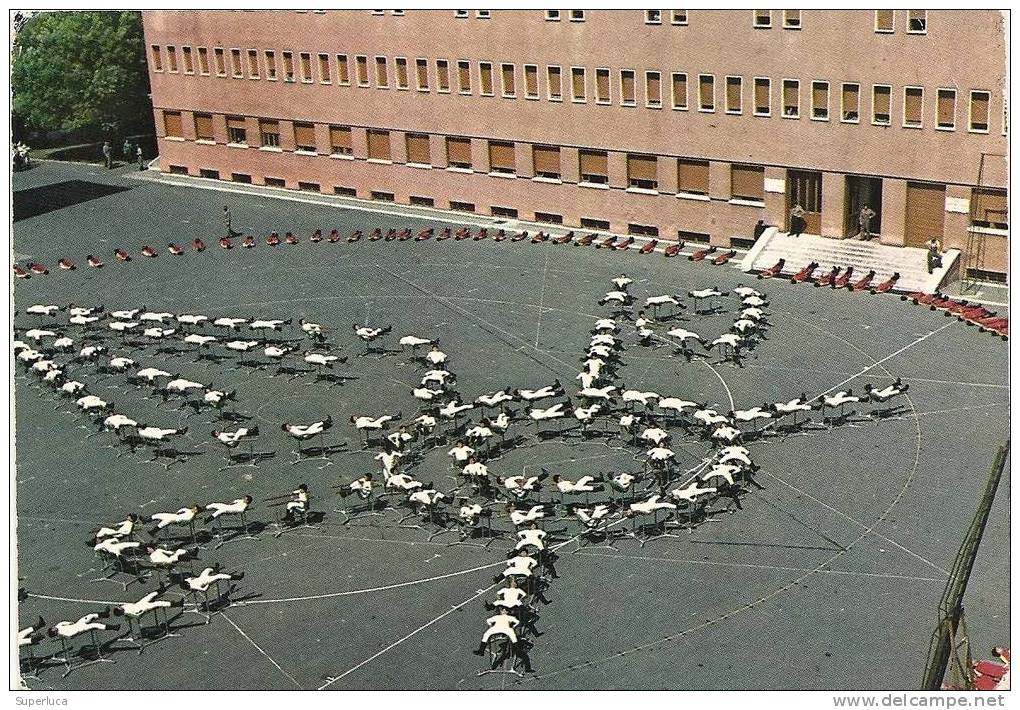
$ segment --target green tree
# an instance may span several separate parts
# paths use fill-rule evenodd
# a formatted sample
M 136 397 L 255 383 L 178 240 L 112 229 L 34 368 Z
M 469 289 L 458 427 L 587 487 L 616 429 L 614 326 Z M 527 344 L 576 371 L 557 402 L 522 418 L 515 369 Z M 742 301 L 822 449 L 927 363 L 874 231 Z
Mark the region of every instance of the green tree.
M 139 12 L 119 11 L 58 11 L 40 13 L 29 18 L 16 36 L 13 53 L 12 70 L 13 111 L 29 129 L 45 131 L 59 130 L 80 131 L 93 134 L 119 134 L 128 129 L 151 125 L 152 119 L 141 16 Z

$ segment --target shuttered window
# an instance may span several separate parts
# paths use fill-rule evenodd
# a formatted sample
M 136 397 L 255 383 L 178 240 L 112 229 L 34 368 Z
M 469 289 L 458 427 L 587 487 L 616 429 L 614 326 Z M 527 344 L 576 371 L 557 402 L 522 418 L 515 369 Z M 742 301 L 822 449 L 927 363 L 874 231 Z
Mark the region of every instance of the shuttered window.
M 937 127 L 941 129 L 953 129 L 955 125 L 956 91 L 952 89 L 938 89 L 937 96 Z
M 891 87 L 887 86 L 877 85 L 873 87 L 873 123 L 880 125 L 888 125 L 891 120 Z
M 376 72 L 376 84 L 377 88 L 388 88 L 389 84 L 387 62 L 387 58 L 381 56 L 375 58 Z M 367 66 L 363 65 L 361 61 L 364 58 L 359 58 L 358 70 L 359 74 L 359 85 L 368 86 L 367 70 Z
M 151 51 L 153 71 L 158 72 L 163 72 L 161 49 L 160 45 L 151 45 Z
M 481 94 L 487 96 L 492 96 L 494 92 L 493 89 L 493 75 L 492 64 L 485 62 L 480 62 L 479 67 Z
M 812 118 L 818 120 L 828 120 L 829 116 L 829 111 L 828 107 L 829 99 L 829 86 L 828 82 L 820 81 L 814 81 L 812 84 Z
M 535 65 L 524 65 L 525 87 L 525 97 L 531 99 L 538 99 L 538 67 Z
M 335 155 L 352 155 L 352 136 L 350 127 L 330 126 L 331 153 Z
M 361 87 L 365 87 L 369 86 L 369 80 L 367 62 L 367 57 L 362 55 L 355 57 L 355 68 L 357 81 L 357 85 Z M 378 74 L 377 76 L 377 84 L 378 82 Z M 378 66 L 378 58 L 377 61 L 377 68 Z
M 458 89 L 461 94 L 471 94 L 470 64 L 469 61 L 465 60 L 458 60 Z
M 707 195 L 709 190 L 709 162 L 705 160 L 687 159 L 680 158 L 678 162 L 678 192 L 703 195 Z
M 585 69 L 578 67 L 571 67 L 571 76 L 572 96 L 573 102 L 586 102 Z
M 279 127 L 278 120 L 261 119 L 259 122 L 260 134 L 260 144 L 264 147 L 279 147 L 280 142 Z
M 409 133 L 406 137 L 407 158 L 407 162 L 416 164 L 427 165 L 431 165 L 430 152 L 430 145 L 429 136 L 425 134 L 413 134 Z
M 860 88 L 859 84 L 853 83 L 843 83 L 841 91 L 841 120 L 845 122 L 858 122 L 860 113 Z
M 409 88 L 409 78 L 406 58 L 401 57 L 395 59 L 395 71 L 397 88 L 401 90 L 405 90 Z
M 216 72 L 217 76 L 226 77 L 226 69 L 224 53 L 224 48 L 214 48 L 214 56 Z M 284 53 L 285 64 L 290 55 L 289 53 Z M 292 76 L 292 71 L 288 73 Z
M 1008 229 L 1008 211 L 1007 194 L 1005 190 L 981 188 L 974 188 L 972 192 L 972 225 L 981 227 L 1003 229 Z
M 653 156 L 627 154 L 628 187 L 652 190 L 658 189 L 657 172 L 657 158 Z
M 194 118 L 196 137 L 198 140 L 213 141 L 214 139 L 213 120 L 211 114 L 205 114 L 195 113 Z
M 726 113 L 739 114 L 742 112 L 742 78 L 731 76 L 726 78 Z
M 611 101 L 610 86 L 610 70 L 607 68 L 598 68 L 596 71 L 596 103 L 603 104 L 609 104 Z
M 985 91 L 971 91 L 970 96 L 969 130 L 977 132 L 987 132 L 989 128 L 989 115 L 990 93 Z
M 923 89 L 919 87 L 907 87 L 904 91 L 904 106 L 903 123 L 904 127 L 913 127 L 918 128 L 922 127 L 923 107 Z
M 585 182 L 599 184 L 604 184 L 608 183 L 608 154 L 604 151 L 579 150 L 579 170 L 581 182 Z
M 368 158 L 387 161 L 391 160 L 390 135 L 388 131 L 380 130 L 370 130 L 367 132 L 368 144 Z
M 662 103 L 661 94 L 661 74 L 657 71 L 646 71 L 645 76 L 646 100 L 646 106 L 654 108 L 661 107 Z
M 888 9 L 883 10 L 875 10 L 875 32 L 886 33 L 894 31 L 894 19 L 895 17 L 894 10 Z
M 549 100 L 558 101 L 562 100 L 562 93 L 561 70 L 560 66 L 547 66 L 547 73 L 548 94 Z
M 248 73 L 250 79 L 258 79 L 260 75 L 258 61 L 258 51 L 255 49 L 250 49 L 247 51 Z M 185 59 L 186 71 L 190 72 L 190 52 L 185 52 Z
M 416 70 L 417 88 L 421 91 L 428 91 L 429 87 L 428 70 L 428 64 L 427 59 L 416 59 Z
M 170 112 L 164 111 L 163 115 L 164 119 L 165 136 L 179 138 L 183 137 L 182 117 L 180 112 Z
M 300 53 L 300 63 L 302 79 L 303 82 L 308 83 L 312 83 L 312 76 L 311 57 L 309 53 Z M 235 68 L 235 76 L 240 74 L 240 57 L 238 52 L 236 57 L 237 61 L 237 65 Z
M 447 60 L 439 59 L 436 61 L 437 91 L 447 93 L 450 91 L 450 79 L 449 64 Z
M 516 94 L 514 71 L 514 65 L 510 63 L 503 63 L 501 67 L 502 93 L 503 97 L 513 98 Z
M 684 73 L 672 73 L 672 105 L 674 109 L 686 110 L 688 107 L 688 98 L 687 75 Z
M 699 110 L 709 112 L 715 111 L 714 86 L 714 75 L 699 75 Z
M 194 68 L 192 50 L 191 46 L 184 46 L 182 49 L 182 57 L 185 74 L 194 74 Z M 257 66 L 255 71 L 250 73 L 254 77 L 258 76 Z
M 314 125 L 306 123 L 294 123 L 294 133 L 296 150 L 307 152 L 316 152 L 316 142 Z
M 200 74 L 204 75 L 208 75 L 209 73 L 208 52 L 206 47 L 199 47 L 197 50 L 198 54 Z M 266 50 L 267 58 L 272 54 L 272 50 Z M 274 76 L 271 78 L 275 78 L 275 64 L 274 67 Z
M 176 50 L 175 46 L 167 46 L 168 71 L 176 73 L 178 70 L 176 54 Z
M 489 157 L 490 172 L 508 174 L 512 174 L 516 173 L 514 144 L 509 142 L 495 141 L 489 141 L 488 147 Z
M 791 118 L 799 118 L 799 90 L 800 92 L 799 80 L 785 79 L 782 84 L 783 108 L 783 116 Z
M 245 117 L 228 116 L 226 119 L 228 138 L 228 143 L 238 145 L 247 145 L 247 127 Z
M 731 197 L 738 199 L 764 201 L 764 167 L 760 166 L 733 164 L 731 170 Z
M 621 104 L 625 106 L 633 106 L 636 104 L 635 93 L 635 72 L 632 70 L 620 70 L 620 82 Z
M 533 146 L 533 164 L 534 172 L 536 176 L 554 179 L 558 179 L 561 177 L 560 156 L 560 149 L 557 147 L 545 146 Z
M 293 81 L 294 77 L 293 57 L 291 52 L 284 51 L 282 55 L 283 59 L 283 68 L 285 76 L 285 80 L 289 81 Z M 217 49 L 217 67 L 219 67 L 219 63 L 222 58 L 222 50 Z M 219 68 L 217 70 L 219 73 Z
M 320 53 L 318 56 L 318 63 L 319 79 L 321 83 L 331 83 L 331 78 L 330 59 L 328 54 Z
M 446 141 L 447 149 L 447 161 L 449 166 L 459 168 L 468 169 L 472 169 L 471 148 L 471 143 L 469 139 L 463 138 L 447 137 Z
M 350 85 L 350 77 L 348 60 L 348 56 L 345 54 L 336 54 L 337 66 L 337 82 L 341 85 Z
M 771 113 L 771 80 L 768 78 L 755 78 L 754 83 L 754 115 L 759 116 L 769 116 Z

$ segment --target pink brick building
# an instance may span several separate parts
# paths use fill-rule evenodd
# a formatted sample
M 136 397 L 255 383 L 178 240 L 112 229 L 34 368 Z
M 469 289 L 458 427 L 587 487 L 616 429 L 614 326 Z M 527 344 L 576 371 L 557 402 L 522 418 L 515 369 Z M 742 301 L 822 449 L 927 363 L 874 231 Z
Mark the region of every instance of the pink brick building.
M 1005 50 L 1002 16 L 996 11 L 902 10 L 480 10 L 332 11 L 146 11 L 144 21 L 161 168 L 170 172 L 546 222 L 726 245 L 746 243 L 758 218 L 783 226 L 794 203 L 805 207 L 809 231 L 838 239 L 857 234 L 859 208 L 866 203 L 877 214 L 871 225 L 883 243 L 920 246 L 933 234 L 948 248 L 964 249 L 963 267 L 980 277 L 1003 278 L 1007 269 Z

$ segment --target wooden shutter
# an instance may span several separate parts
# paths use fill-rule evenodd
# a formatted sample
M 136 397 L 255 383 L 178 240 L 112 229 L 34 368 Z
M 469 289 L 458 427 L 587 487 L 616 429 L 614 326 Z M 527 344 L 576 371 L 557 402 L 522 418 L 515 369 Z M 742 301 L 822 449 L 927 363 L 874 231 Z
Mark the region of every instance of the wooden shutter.
M 672 78 L 673 106 L 676 108 L 687 108 L 687 95 L 688 91 L 687 84 L 687 75 L 682 73 L 673 73 Z
M 479 65 L 481 87 L 481 91 L 483 94 L 490 95 L 493 93 L 493 77 L 491 64 L 484 63 Z
M 194 118 L 196 133 L 196 137 L 201 140 L 213 140 L 214 136 L 212 116 L 207 114 L 195 114 Z
M 858 84 L 843 84 L 842 91 L 842 109 L 845 114 L 851 113 L 856 114 L 859 118 L 859 106 L 860 102 L 859 95 L 860 88 Z
M 450 91 L 450 83 L 449 66 L 447 60 L 436 60 L 437 86 L 437 90 L 442 91 Z
M 407 60 L 404 58 L 395 58 L 395 65 L 396 79 L 398 88 L 404 89 L 408 88 L 408 81 Z
M 646 103 L 657 105 L 661 105 L 661 75 L 657 72 L 646 72 Z
M 431 164 L 430 157 L 430 151 L 429 136 L 422 134 L 407 134 L 406 138 L 407 148 L 407 162 L 426 165 Z
M 893 29 L 894 15 L 894 10 L 888 9 L 884 10 L 876 10 L 876 28 L 880 30 L 889 30 Z
M 561 76 L 561 69 L 557 66 L 548 66 L 548 86 L 550 98 L 560 99 L 562 95 Z
M 738 198 L 764 201 L 764 167 L 733 164 L 731 174 L 731 193 L 734 198 Z
M 460 61 L 458 64 L 458 72 L 459 90 L 463 92 L 469 92 L 471 87 L 470 76 L 470 64 L 466 61 Z
M 904 122 L 908 124 L 913 124 L 920 125 L 922 121 L 923 90 L 919 88 L 908 88 L 905 90 L 904 103 Z
M 585 69 L 576 67 L 571 69 L 571 74 L 572 96 L 575 99 L 585 99 Z
M 454 163 L 465 164 L 469 166 L 472 164 L 471 155 L 471 144 L 469 139 L 465 138 L 461 138 L 447 137 L 447 158 L 449 163 Z
M 610 99 L 610 75 L 608 69 L 596 69 L 596 82 L 597 100 L 608 102 Z
M 227 129 L 239 129 L 246 130 L 247 126 L 246 121 L 243 117 L 227 117 L 226 119 Z
M 790 107 L 794 108 L 794 113 L 799 113 L 799 82 L 791 80 L 783 82 L 783 99 L 784 115 L 787 114 L 786 109 Z
M 945 187 L 941 185 L 907 182 L 905 234 L 907 246 L 923 247 L 930 238 L 935 237 L 941 240 L 944 232 L 945 198 Z
M 347 55 L 343 54 L 337 54 L 337 82 L 343 84 L 349 84 L 350 82 L 348 59 Z
M 727 110 L 734 111 L 740 111 L 742 108 L 742 80 L 738 77 L 727 77 L 726 82 Z
M 275 134 L 279 132 L 278 121 L 269 119 L 261 119 L 259 122 L 261 133 L 266 133 Z
M 596 175 L 608 177 L 608 157 L 606 152 L 598 151 L 589 151 L 581 150 L 579 153 L 579 161 L 580 173 L 583 175 Z
M 180 112 L 164 112 L 165 135 L 169 137 L 183 137 L 182 118 Z
M 627 162 L 628 180 L 639 180 L 657 182 L 657 160 L 655 156 L 636 155 L 627 154 Z
M 704 75 L 699 77 L 699 107 L 707 109 L 714 108 L 714 77 L 710 75 Z
M 818 108 L 827 109 L 828 103 L 828 84 L 821 82 L 814 82 L 812 85 L 812 104 L 813 108 Z
M 875 115 L 883 114 L 886 116 L 891 116 L 891 105 L 890 88 L 885 86 L 874 87 L 873 111 Z
M 501 76 L 502 80 L 502 91 L 504 95 L 512 95 L 516 93 L 515 89 L 514 68 L 513 64 L 503 64 Z
M 759 113 L 770 113 L 770 81 L 766 79 L 755 79 L 755 111 Z
M 709 161 L 682 159 L 678 159 L 678 191 L 699 194 L 708 194 L 709 188 Z
M 559 175 L 561 173 L 560 162 L 560 151 L 558 147 L 538 146 L 534 146 L 533 151 L 533 159 L 534 171 L 537 173 L 547 173 Z
M 427 60 L 420 60 L 416 60 L 417 74 L 417 83 L 419 89 L 428 89 L 428 75 Z
M 388 131 L 374 130 L 367 131 L 368 143 L 368 157 L 373 159 L 386 160 L 391 160 L 390 143 L 390 136 Z
M 970 120 L 972 127 L 976 130 L 987 130 L 989 123 L 989 104 L 990 94 L 986 92 L 971 92 L 971 103 Z
M 515 172 L 515 159 L 514 144 L 505 142 L 489 141 L 489 154 L 490 170 L 496 171 Z
M 311 124 L 294 124 L 295 145 L 300 146 L 307 146 L 314 147 L 316 143 L 314 126 Z
M 973 221 L 996 225 L 1008 225 L 1008 211 L 1007 194 L 1005 190 L 997 190 L 974 188 L 972 192 L 972 199 Z
M 525 68 L 526 95 L 530 97 L 534 97 L 538 96 L 538 89 L 537 66 L 531 65 L 526 65 Z
M 330 126 L 330 133 L 331 147 L 335 149 L 342 148 L 350 151 L 352 147 L 351 129 L 346 127 Z
M 955 125 L 955 103 L 956 95 L 954 91 L 950 90 L 939 90 L 937 104 L 937 121 L 939 126 L 951 126 Z
M 629 70 L 625 71 L 621 71 L 621 87 L 622 101 L 629 104 L 635 102 L 635 85 L 634 72 Z

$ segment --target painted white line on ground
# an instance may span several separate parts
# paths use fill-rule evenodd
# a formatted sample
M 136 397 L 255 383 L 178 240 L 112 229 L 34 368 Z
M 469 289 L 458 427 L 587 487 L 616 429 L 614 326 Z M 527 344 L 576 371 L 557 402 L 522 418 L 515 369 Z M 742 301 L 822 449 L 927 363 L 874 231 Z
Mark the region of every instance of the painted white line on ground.
M 282 668 L 276 660 L 271 656 L 252 639 L 232 620 L 226 616 L 225 611 L 218 614 L 239 632 L 242 636 L 264 656 L 268 659 L 270 663 L 274 666 L 300 690 L 301 686 L 292 675 Z

